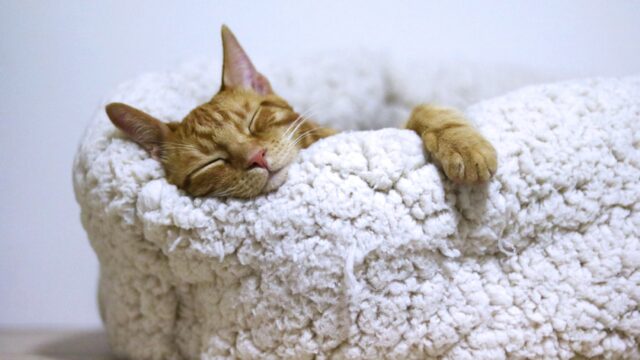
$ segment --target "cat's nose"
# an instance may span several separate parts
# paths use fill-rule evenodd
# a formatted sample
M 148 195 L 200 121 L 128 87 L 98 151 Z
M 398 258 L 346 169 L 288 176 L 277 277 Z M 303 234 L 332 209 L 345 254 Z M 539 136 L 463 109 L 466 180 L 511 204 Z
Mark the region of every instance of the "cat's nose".
M 269 170 L 268 164 L 265 158 L 266 153 L 266 149 L 259 149 L 249 156 L 248 163 L 248 167 L 258 166 L 259 167 Z

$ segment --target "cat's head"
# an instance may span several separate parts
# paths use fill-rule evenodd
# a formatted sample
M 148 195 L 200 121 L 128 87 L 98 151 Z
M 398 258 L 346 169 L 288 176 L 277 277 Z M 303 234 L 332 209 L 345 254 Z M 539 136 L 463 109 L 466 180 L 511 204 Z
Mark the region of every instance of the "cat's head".
M 309 145 L 303 135 L 309 125 L 286 101 L 274 93 L 268 80 L 258 72 L 230 30 L 223 25 L 222 36 L 224 53 L 221 89 L 210 101 L 195 108 L 180 123 L 164 123 L 141 111 L 122 103 L 111 103 L 105 109 L 113 124 L 162 163 L 166 173 L 167 180 L 194 196 L 208 195 L 247 198 L 276 189 L 286 178 L 286 168 L 293 160 L 301 148 Z

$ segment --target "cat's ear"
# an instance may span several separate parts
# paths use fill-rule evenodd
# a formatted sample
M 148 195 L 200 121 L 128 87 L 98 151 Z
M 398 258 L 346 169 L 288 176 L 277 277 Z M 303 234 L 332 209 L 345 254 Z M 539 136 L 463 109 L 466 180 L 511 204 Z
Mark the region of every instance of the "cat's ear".
M 258 72 L 230 29 L 225 25 L 223 25 L 221 31 L 223 46 L 223 69 L 221 90 L 238 88 L 251 89 L 262 95 L 266 95 L 272 93 L 272 89 L 270 84 L 266 77 Z
M 171 134 L 171 130 L 168 125 L 141 111 L 125 104 L 121 103 L 111 103 L 106 106 L 106 113 L 114 125 L 150 153 L 153 158 L 159 159 L 161 155 L 161 144 L 166 141 Z

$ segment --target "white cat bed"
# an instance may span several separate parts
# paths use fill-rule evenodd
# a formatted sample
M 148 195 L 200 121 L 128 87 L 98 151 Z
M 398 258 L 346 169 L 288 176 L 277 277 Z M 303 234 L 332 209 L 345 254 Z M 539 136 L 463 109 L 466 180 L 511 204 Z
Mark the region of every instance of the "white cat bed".
M 640 78 L 585 80 L 529 87 L 468 107 L 467 114 L 494 145 L 499 155 L 499 171 L 486 187 L 454 187 L 425 157 L 419 136 L 407 130 L 391 129 L 345 133 L 323 140 L 301 153 L 289 172 L 288 181 L 276 192 L 249 201 L 189 197 L 164 180 L 161 166 L 111 125 L 101 107 L 83 138 L 74 165 L 74 183 L 84 225 L 101 264 L 99 295 L 102 314 L 114 352 L 136 359 L 303 358 L 483 359 L 596 357 L 640 359 Z M 344 129 L 400 124 L 414 103 L 424 101 L 461 106 L 514 88 L 531 79 L 496 68 L 396 66 L 370 56 L 353 56 L 338 60 L 320 59 L 282 68 L 261 67 L 279 93 L 302 111 L 314 104 L 318 120 Z M 118 88 L 109 100 L 128 103 L 164 120 L 176 121 L 215 92 L 219 67 L 196 62 L 169 73 L 143 76 Z

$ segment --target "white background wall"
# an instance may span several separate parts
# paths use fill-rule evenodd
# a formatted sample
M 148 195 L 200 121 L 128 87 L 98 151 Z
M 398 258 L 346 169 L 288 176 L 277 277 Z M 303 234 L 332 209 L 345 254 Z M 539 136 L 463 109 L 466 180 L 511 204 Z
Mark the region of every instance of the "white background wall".
M 525 65 L 544 70 L 560 70 L 576 75 L 622 75 L 640 72 L 640 1 L 464 1 L 442 2 L 400 1 L 394 2 L 348 1 L 214 1 L 52 1 L 0 0 L 0 326 L 95 326 L 99 324 L 94 298 L 97 275 L 97 262 L 80 225 L 78 208 L 73 197 L 71 181 L 71 163 L 78 139 L 101 98 L 117 84 L 142 72 L 167 69 L 182 60 L 195 56 L 220 56 L 219 27 L 225 21 L 255 58 L 283 58 L 335 48 L 361 47 L 435 59 L 451 58 Z

